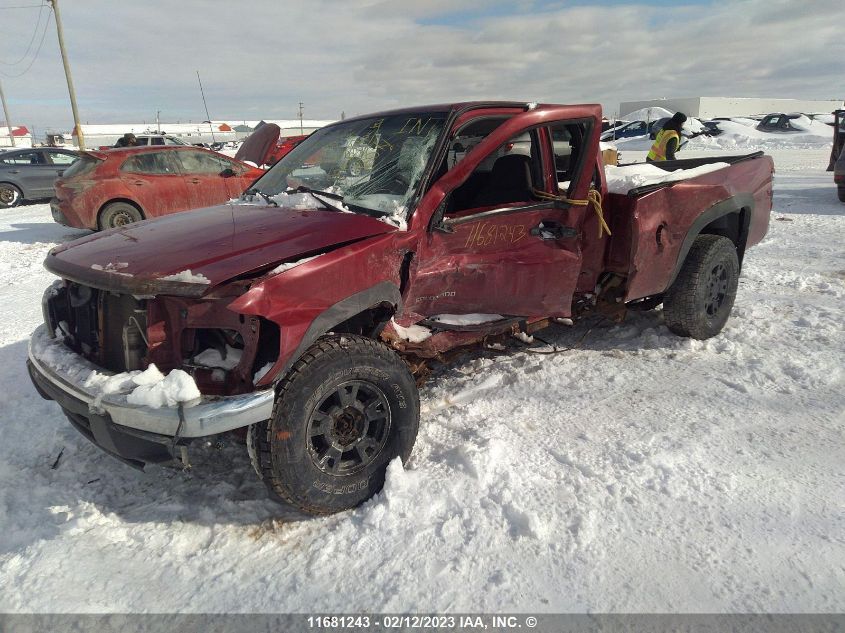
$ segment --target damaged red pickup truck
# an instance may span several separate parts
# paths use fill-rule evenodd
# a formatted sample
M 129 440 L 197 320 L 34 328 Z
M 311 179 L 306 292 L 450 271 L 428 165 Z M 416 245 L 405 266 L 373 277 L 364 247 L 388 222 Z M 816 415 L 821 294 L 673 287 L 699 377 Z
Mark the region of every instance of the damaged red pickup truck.
M 187 447 L 198 439 L 247 427 L 247 446 L 256 470 L 273 494 L 309 513 L 329 513 L 356 506 L 381 489 L 388 461 L 411 454 L 419 423 L 419 399 L 411 367 L 454 348 L 502 335 L 535 332 L 556 317 L 575 317 L 604 308 L 619 314 L 626 306 L 663 304 L 665 324 L 678 335 L 704 338 L 716 335 L 730 316 L 745 250 L 765 237 L 771 205 L 773 161 L 761 154 L 663 163 L 662 170 L 689 170 L 693 177 L 609 194 L 599 144 L 602 111 L 598 105 L 545 105 L 491 102 L 454 104 L 393 111 L 342 121 L 318 130 L 259 179 L 240 202 L 147 221 L 87 237 L 52 250 L 44 265 L 61 278 L 44 295 L 45 324 L 33 333 L 28 361 L 31 378 L 42 396 L 57 400 L 75 427 L 104 450 L 135 466 L 187 459 Z M 354 176 L 345 165 L 359 160 Z

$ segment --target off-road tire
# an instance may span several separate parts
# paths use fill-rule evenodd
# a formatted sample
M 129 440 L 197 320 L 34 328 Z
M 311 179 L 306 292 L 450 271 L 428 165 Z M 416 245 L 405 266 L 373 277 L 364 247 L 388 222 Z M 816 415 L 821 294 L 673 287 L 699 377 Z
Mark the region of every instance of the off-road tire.
M 23 199 L 21 190 L 16 186 L 10 183 L 0 183 L 0 209 L 12 208 L 20 204 Z
M 135 206 L 126 202 L 113 202 L 106 205 L 100 213 L 98 223 L 100 230 L 105 230 L 125 226 L 129 224 L 141 221 L 144 219 L 142 212 Z
M 735 299 L 739 275 L 739 264 L 736 249 L 733 243 L 725 237 L 710 234 L 697 236 L 692 246 L 677 278 L 665 295 L 663 313 L 666 324 L 672 332 L 678 335 L 698 339 L 706 339 L 714 336 L 721 331 L 728 319 Z
M 320 338 L 298 361 L 278 385 L 271 419 L 252 426 L 248 435 L 249 450 L 254 466 L 273 496 L 309 514 L 321 515 L 335 513 L 358 506 L 382 489 L 388 463 L 398 455 L 404 463 L 409 459 L 419 427 L 419 398 L 415 382 L 407 367 L 397 355 L 379 342 L 361 336 L 333 335 Z M 372 432 L 381 431 L 378 441 L 356 430 L 358 424 Z
M 838 197 L 841 202 L 845 202 L 845 187 L 837 187 Z

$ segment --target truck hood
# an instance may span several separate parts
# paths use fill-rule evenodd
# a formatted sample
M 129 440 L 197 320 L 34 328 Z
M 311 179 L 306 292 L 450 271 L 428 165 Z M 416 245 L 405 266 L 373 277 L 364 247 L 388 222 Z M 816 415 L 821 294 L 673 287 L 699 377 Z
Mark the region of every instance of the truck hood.
M 142 296 L 163 294 L 196 297 L 201 296 L 217 285 L 233 278 L 278 264 L 318 254 L 337 246 L 398 230 L 388 224 L 364 215 L 316 209 L 298 209 L 267 206 L 228 204 L 200 210 L 180 213 L 92 235 L 54 248 L 47 256 L 44 267 L 60 277 L 97 288 Z

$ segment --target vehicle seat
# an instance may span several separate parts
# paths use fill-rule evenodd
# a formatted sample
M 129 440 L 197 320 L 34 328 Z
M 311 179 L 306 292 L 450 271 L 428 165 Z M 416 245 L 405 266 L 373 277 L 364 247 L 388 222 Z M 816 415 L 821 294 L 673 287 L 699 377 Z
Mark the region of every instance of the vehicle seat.
M 473 200 L 471 207 L 482 207 L 514 202 L 531 200 L 533 190 L 529 157 L 521 154 L 511 154 L 498 158 L 494 164 L 489 177 L 489 183 Z

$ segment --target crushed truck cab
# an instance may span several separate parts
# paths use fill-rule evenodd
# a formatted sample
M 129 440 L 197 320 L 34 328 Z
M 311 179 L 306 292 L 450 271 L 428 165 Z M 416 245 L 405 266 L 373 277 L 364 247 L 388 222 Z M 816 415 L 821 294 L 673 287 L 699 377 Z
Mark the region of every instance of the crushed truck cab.
M 318 130 L 271 168 L 240 201 L 102 232 L 53 249 L 44 264 L 61 279 L 44 296 L 45 325 L 32 336 L 29 372 L 42 395 L 57 400 L 75 426 L 100 447 L 134 465 L 183 459 L 192 440 L 244 427 L 254 468 L 276 496 L 311 513 L 328 513 L 356 506 L 380 490 L 389 459 L 409 457 L 419 424 L 419 400 L 412 371 L 451 350 L 502 335 L 536 332 L 557 317 L 576 318 L 599 311 L 621 319 L 626 309 L 664 305 L 665 324 L 678 335 L 705 338 L 716 335 L 728 320 L 745 251 L 765 237 L 771 208 L 773 163 L 763 154 L 671 161 L 657 166 L 671 177 L 620 189 L 617 167 L 605 167 L 599 147 L 601 107 L 475 102 L 398 110 L 345 120 Z M 197 389 L 173 390 L 163 382 L 184 372 Z

